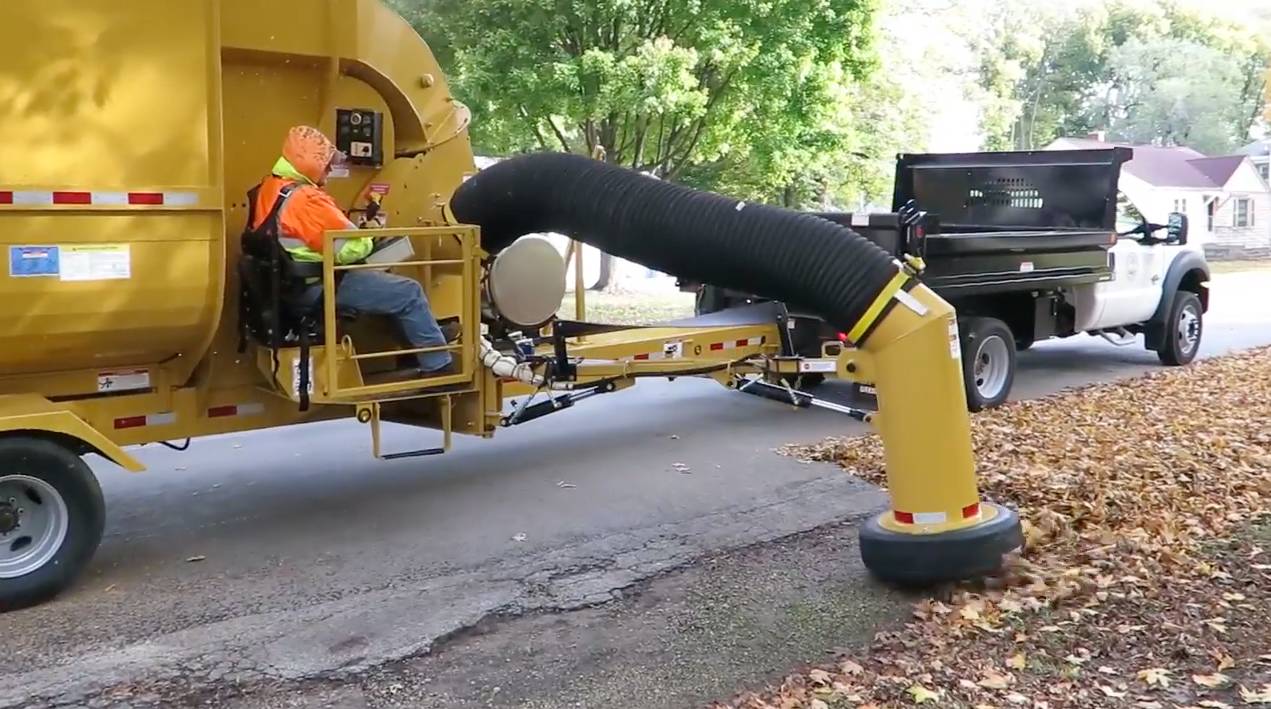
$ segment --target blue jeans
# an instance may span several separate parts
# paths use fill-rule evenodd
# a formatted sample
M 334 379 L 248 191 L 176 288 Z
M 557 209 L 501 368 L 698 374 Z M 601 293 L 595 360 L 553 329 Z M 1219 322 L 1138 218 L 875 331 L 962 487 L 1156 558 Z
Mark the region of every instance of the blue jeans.
M 381 271 L 356 270 L 345 272 L 337 291 L 337 306 L 365 313 L 392 316 L 396 318 L 413 348 L 439 347 L 447 344 L 446 339 L 430 309 L 424 290 L 418 282 L 411 279 Z M 418 354 L 419 366 L 424 372 L 434 371 L 451 363 L 451 352 L 439 351 Z

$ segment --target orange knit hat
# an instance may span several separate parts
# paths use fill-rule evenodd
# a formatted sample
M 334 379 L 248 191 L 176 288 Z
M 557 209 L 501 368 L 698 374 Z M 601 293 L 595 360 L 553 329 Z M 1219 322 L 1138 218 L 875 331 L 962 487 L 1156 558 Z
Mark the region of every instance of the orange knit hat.
M 308 126 L 297 126 L 290 129 L 282 150 L 283 157 L 302 174 L 318 185 L 324 181 L 328 165 L 334 162 L 338 163 L 341 157 L 334 144 L 318 129 Z

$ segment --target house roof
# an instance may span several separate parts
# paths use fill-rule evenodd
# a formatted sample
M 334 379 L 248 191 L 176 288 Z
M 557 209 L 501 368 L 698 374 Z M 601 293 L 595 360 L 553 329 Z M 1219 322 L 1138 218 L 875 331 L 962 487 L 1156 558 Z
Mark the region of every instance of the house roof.
M 1188 162 L 1192 166 L 1214 182 L 1217 186 L 1224 186 L 1247 157 L 1243 155 L 1236 155 L 1196 159 Z
M 1071 148 L 1092 149 L 1112 147 L 1125 147 L 1134 150 L 1134 157 L 1122 167 L 1128 173 L 1154 186 L 1208 189 L 1222 189 L 1245 159 L 1245 155 L 1209 157 L 1187 147 L 1168 147 L 1112 143 L 1084 138 L 1062 138 L 1055 142 Z

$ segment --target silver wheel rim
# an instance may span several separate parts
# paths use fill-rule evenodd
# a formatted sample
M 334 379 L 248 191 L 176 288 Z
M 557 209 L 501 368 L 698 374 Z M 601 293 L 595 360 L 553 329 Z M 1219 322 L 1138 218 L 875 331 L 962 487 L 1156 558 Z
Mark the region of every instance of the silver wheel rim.
M 53 486 L 41 479 L 24 475 L 0 476 L 0 505 L 7 505 L 9 512 L 17 512 L 17 527 L 0 534 L 0 579 L 15 578 L 35 572 L 47 564 L 56 554 L 65 540 L 69 525 L 69 515 L 64 499 Z
M 991 400 L 999 396 L 1006 383 L 1010 365 L 1009 360 L 1008 344 L 1001 336 L 991 335 L 980 341 L 974 356 L 973 372 L 975 388 L 982 399 Z
M 1200 318 L 1193 304 L 1183 306 L 1179 315 L 1177 337 L 1180 354 L 1189 355 L 1194 351 L 1198 344 L 1200 336 Z

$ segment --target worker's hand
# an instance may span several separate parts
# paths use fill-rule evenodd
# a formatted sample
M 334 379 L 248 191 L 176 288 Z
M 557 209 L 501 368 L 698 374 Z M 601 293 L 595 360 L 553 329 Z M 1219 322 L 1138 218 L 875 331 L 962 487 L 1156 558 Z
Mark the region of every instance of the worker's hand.
M 373 217 L 368 217 L 364 214 L 358 218 L 357 225 L 359 229 L 373 229 L 384 228 L 387 223 L 387 216 L 381 213 Z

